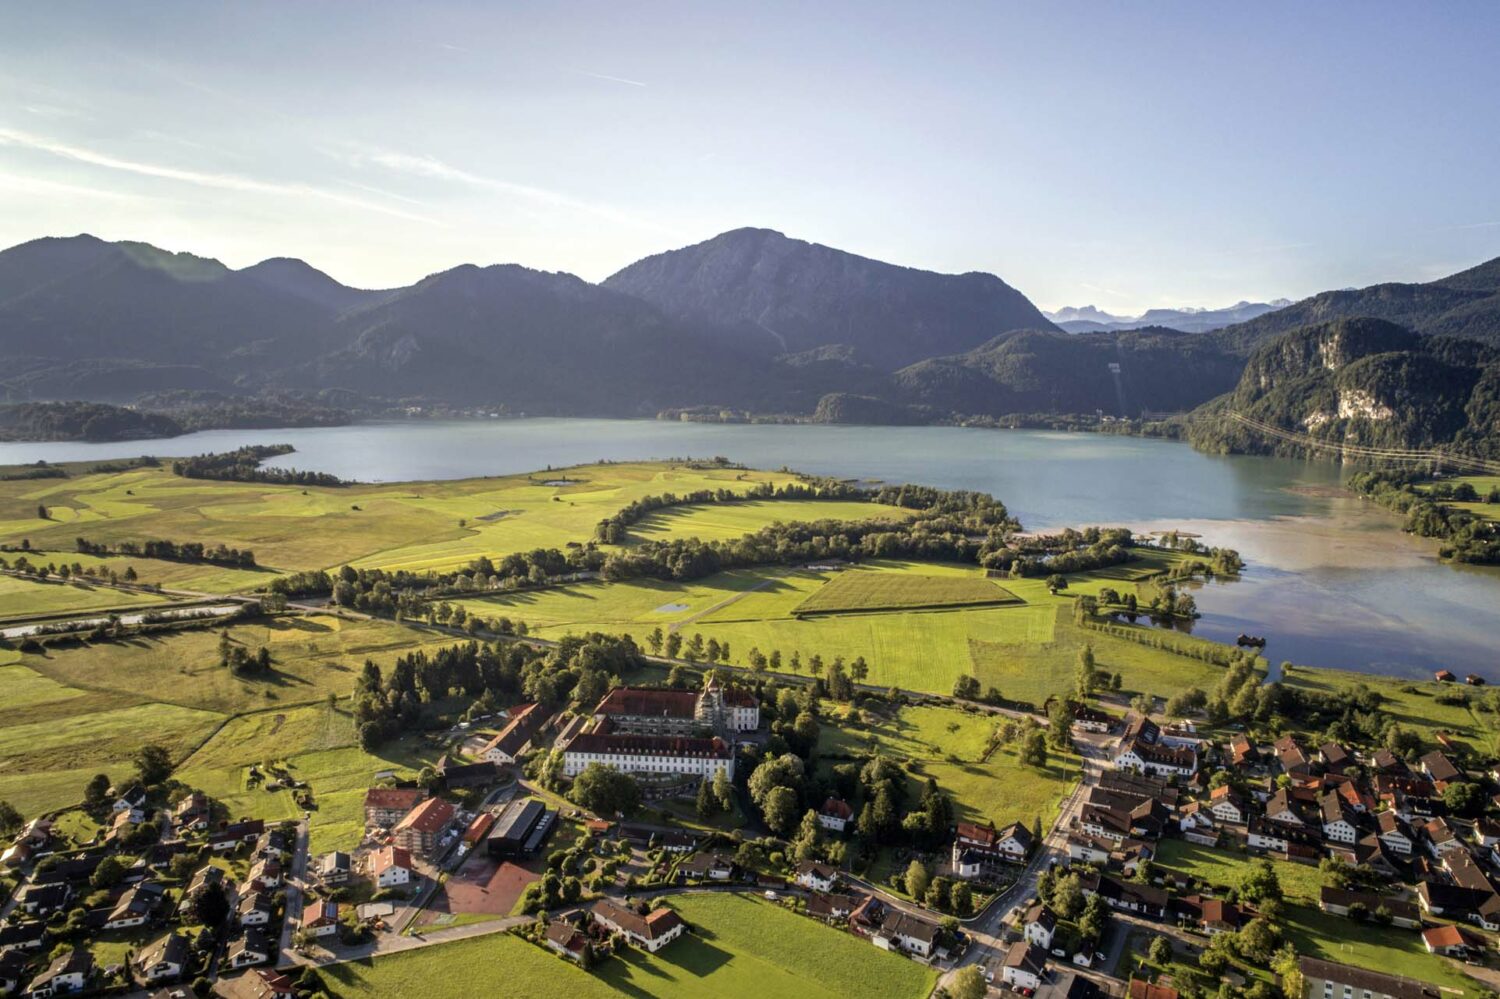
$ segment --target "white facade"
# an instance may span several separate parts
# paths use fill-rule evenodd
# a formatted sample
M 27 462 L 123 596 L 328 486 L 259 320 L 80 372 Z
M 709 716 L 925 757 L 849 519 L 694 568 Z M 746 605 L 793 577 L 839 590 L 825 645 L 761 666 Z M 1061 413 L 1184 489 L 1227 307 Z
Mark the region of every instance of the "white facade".
M 376 877 L 375 881 L 377 888 L 382 889 L 408 885 L 411 879 L 411 872 L 409 868 L 396 864 L 392 864 L 380 872 Z
M 730 781 L 734 779 L 734 762 L 731 752 L 722 756 L 703 754 L 680 755 L 665 751 L 615 752 L 596 752 L 575 750 L 571 745 L 564 752 L 564 776 L 575 777 L 594 762 L 623 772 L 668 775 L 697 775 L 711 780 L 721 770 Z

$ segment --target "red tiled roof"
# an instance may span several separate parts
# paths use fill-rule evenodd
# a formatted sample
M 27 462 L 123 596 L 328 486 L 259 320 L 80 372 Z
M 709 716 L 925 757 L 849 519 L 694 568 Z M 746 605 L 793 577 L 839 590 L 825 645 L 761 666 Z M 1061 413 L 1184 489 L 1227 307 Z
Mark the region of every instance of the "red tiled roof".
M 630 716 L 645 716 L 692 719 L 696 714 L 698 695 L 691 691 L 685 691 L 642 688 L 616 687 L 609 691 L 595 709 L 595 714 Z
M 369 788 L 364 799 L 364 807 L 368 809 L 391 810 L 409 810 L 425 798 L 426 794 L 421 788 Z
M 400 820 L 394 831 L 399 832 L 410 829 L 420 833 L 433 834 L 439 832 L 451 822 L 455 811 L 454 806 L 441 798 L 430 798 L 419 805 Z
M 371 862 L 372 873 L 377 877 L 389 868 L 396 867 L 410 870 L 412 866 L 411 856 L 408 850 L 395 846 L 386 846 L 374 852 Z

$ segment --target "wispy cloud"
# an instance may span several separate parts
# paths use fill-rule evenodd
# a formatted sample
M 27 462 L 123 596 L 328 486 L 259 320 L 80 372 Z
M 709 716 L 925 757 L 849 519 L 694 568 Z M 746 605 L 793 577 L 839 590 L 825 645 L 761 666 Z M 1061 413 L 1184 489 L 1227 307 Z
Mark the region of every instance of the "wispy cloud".
M 531 204 L 583 213 L 625 225 L 656 231 L 667 232 L 663 227 L 647 222 L 619 210 L 548 189 L 478 174 L 450 164 L 430 155 L 405 153 L 386 150 L 376 150 L 356 153 L 348 159 L 354 165 L 373 164 L 389 171 L 496 192 Z
M 635 80 L 611 75 L 579 70 L 574 70 L 576 74 L 599 80 L 641 88 L 648 87 L 645 82 Z
M 238 174 L 196 170 L 124 158 L 21 131 L 0 126 L 0 145 L 25 148 L 101 168 L 221 190 L 321 200 L 428 224 L 442 225 L 435 219 L 324 188 L 293 182 L 270 181 Z
M 13 173 L 0 172 L 0 192 L 10 191 L 47 196 L 83 198 L 114 202 L 137 202 L 148 200 L 136 195 L 93 187 L 72 184 Z
M 1500 221 L 1488 221 L 1486 222 L 1481 222 L 1438 227 L 1432 231 L 1458 231 L 1500 227 Z

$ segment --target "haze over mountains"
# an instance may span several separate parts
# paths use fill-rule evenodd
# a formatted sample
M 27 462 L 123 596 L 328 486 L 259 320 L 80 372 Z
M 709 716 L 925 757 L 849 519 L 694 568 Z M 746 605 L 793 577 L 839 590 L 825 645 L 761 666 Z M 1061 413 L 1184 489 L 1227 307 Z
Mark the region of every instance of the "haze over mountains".
M 1043 312 L 1046 317 L 1065 331 L 1074 333 L 1140 329 L 1153 326 L 1166 327 L 1186 332 L 1208 332 L 1252 319 L 1291 304 L 1290 300 L 1278 299 L 1267 303 L 1240 302 L 1224 308 L 1151 309 L 1137 317 L 1111 315 L 1093 306 L 1066 307 L 1055 312 Z
M 1435 282 L 1330 292 L 1272 311 L 1274 303 L 1139 318 L 1173 320 L 1128 331 L 1107 325 L 1126 320 L 1080 309 L 1062 323 L 1097 322 L 1106 329 L 1070 335 L 1046 318 L 1022 293 L 990 273 L 939 274 L 878 261 L 760 229 L 741 229 L 633 263 L 599 284 L 513 264 L 455 267 L 403 288 L 375 291 L 348 288 L 303 261 L 279 257 L 236 271 L 212 259 L 86 236 L 40 239 L 0 252 L 0 401 L 79 400 L 160 406 L 178 396 L 234 410 L 244 398 L 289 397 L 301 404 L 373 411 L 411 405 L 557 415 L 644 416 L 694 409 L 700 419 L 755 413 L 841 421 L 898 422 L 1067 414 L 1128 416 L 1189 410 L 1236 388 L 1254 350 L 1283 332 L 1340 318 L 1379 317 L 1418 335 L 1458 335 L 1500 344 L 1500 259 Z M 1191 332 L 1236 310 L 1258 314 L 1212 332 Z M 1490 363 L 1474 354 L 1476 371 Z

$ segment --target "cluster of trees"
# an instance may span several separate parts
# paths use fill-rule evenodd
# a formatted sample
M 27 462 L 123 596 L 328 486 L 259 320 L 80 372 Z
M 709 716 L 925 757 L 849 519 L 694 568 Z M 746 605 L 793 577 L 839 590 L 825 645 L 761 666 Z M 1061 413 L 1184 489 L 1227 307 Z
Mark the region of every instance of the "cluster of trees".
M 362 746 L 370 750 L 420 724 L 424 705 L 458 694 L 475 699 L 473 710 L 491 711 L 522 696 L 553 707 L 575 698 L 587 704 L 598 700 L 611 687 L 636 670 L 645 661 L 630 637 L 593 633 L 561 639 L 555 646 L 543 649 L 512 643 L 485 644 L 475 641 L 410 653 L 397 659 L 386 675 L 375 662 L 366 660 L 357 682 L 352 700 Z
M 1434 483 L 1421 490 L 1416 487 L 1426 478 L 1417 472 L 1369 471 L 1357 473 L 1350 478 L 1348 486 L 1398 514 L 1405 515 L 1405 530 L 1420 536 L 1438 539 L 1442 542 L 1440 553 L 1443 558 L 1458 562 L 1477 564 L 1500 564 L 1500 523 L 1464 509 L 1447 505 L 1447 502 L 1479 502 L 1482 498 L 1469 483 Z M 1492 488 L 1482 499 L 1487 503 L 1500 502 L 1500 489 Z
M 601 520 L 596 526 L 594 537 L 599 544 L 615 545 L 625 543 L 631 526 L 655 512 L 675 507 L 738 503 L 747 501 L 825 499 L 855 500 L 868 498 L 871 494 L 851 484 L 836 480 L 811 481 L 787 483 L 779 487 L 768 482 L 758 484 L 744 493 L 725 488 L 699 490 L 681 495 L 670 493 L 645 497 L 632 502 L 612 516 Z
M 173 561 L 214 564 L 240 568 L 252 568 L 257 565 L 252 550 L 227 547 L 223 542 L 210 546 L 197 541 L 179 542 L 162 539 L 153 539 L 140 542 L 122 541 L 112 546 L 80 537 L 74 540 L 77 553 L 95 556 L 130 556 Z
M 979 559 L 980 564 L 989 570 L 1004 571 L 1012 578 L 1031 578 L 1089 571 L 1127 562 L 1134 557 L 1130 549 L 1133 544 L 1132 532 L 1119 528 L 1104 529 L 1091 527 L 1081 532 L 1070 528 L 1058 534 L 1037 536 L 1020 541 L 1013 539 L 991 539 L 986 542 Z
M 921 860 L 913 858 L 904 873 L 893 876 L 893 886 L 900 887 L 916 901 L 938 911 L 948 912 L 962 919 L 972 914 L 974 902 L 972 889 L 967 882 L 943 876 L 933 877 L 927 867 Z
M 253 654 L 246 646 L 237 644 L 233 640 L 228 629 L 221 630 L 218 646 L 219 662 L 221 668 L 227 668 L 237 676 L 263 676 L 270 673 L 272 660 L 269 649 L 265 646 L 259 646 Z
M 351 484 L 328 473 L 287 469 L 263 468 L 260 463 L 269 458 L 291 453 L 296 449 L 289 444 L 246 446 L 231 452 L 211 453 L 174 460 L 171 466 L 172 473 L 187 478 L 266 483 L 288 485 L 335 487 Z

